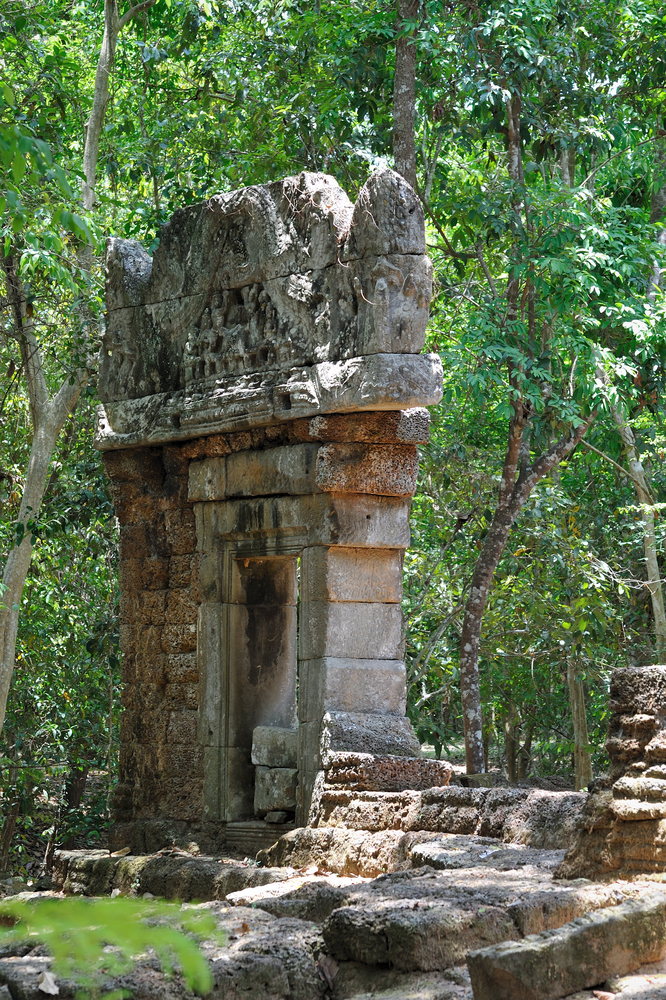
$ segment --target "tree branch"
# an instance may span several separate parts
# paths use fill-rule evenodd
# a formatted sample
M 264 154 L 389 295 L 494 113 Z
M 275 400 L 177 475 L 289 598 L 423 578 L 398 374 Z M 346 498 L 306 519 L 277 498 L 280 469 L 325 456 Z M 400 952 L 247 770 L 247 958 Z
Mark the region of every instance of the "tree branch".
M 512 506 L 515 505 L 517 512 L 521 509 L 535 485 L 557 465 L 572 452 L 583 439 L 585 434 L 596 418 L 598 412 L 593 412 L 577 427 L 571 433 L 568 438 L 562 439 L 547 452 L 534 462 L 524 480 L 516 484 L 516 489 L 512 498 Z
M 26 311 L 26 301 L 21 280 L 17 273 L 14 257 L 11 252 L 2 259 L 1 264 L 7 284 L 8 297 L 14 318 L 14 336 L 19 346 L 27 383 L 32 423 L 34 429 L 38 426 L 48 402 L 48 390 L 44 373 L 42 357 L 39 346 L 32 330 L 32 322 Z
M 620 472 L 626 477 L 636 483 L 638 482 L 632 475 L 630 471 L 625 468 L 615 461 L 610 456 L 594 446 L 588 441 L 583 439 L 581 443 L 586 447 L 594 452 L 616 468 Z
M 130 20 L 151 7 L 155 4 L 156 0 L 142 0 L 144 1 L 135 5 L 120 18 L 118 24 L 118 31 L 120 32 Z

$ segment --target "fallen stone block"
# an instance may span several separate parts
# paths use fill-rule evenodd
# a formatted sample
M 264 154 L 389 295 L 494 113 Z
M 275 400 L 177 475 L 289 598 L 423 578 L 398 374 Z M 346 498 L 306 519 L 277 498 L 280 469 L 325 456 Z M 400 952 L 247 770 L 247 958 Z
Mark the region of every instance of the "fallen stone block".
M 345 905 L 334 910 L 323 927 L 325 946 L 337 960 L 352 960 L 371 965 L 388 966 L 405 971 L 427 971 L 440 970 L 462 963 L 467 952 L 479 942 L 498 942 L 517 937 L 518 932 L 510 916 L 500 907 L 475 902 L 465 906 L 452 899 L 422 900 L 404 899 L 373 905 Z
M 645 963 L 656 961 L 666 955 L 666 893 L 647 892 L 638 900 L 630 900 L 619 905 L 586 914 L 557 929 L 532 936 L 522 941 L 506 941 L 493 947 L 474 951 L 467 956 L 475 1000 L 557 1000 L 577 991 L 605 982 L 611 976 L 625 975 Z
M 296 768 L 297 748 L 297 731 L 285 728 L 266 726 L 257 726 L 253 731 L 251 758 L 253 764 L 273 767 Z
M 270 811 L 283 810 L 294 810 L 296 802 L 297 769 L 291 768 L 258 766 L 256 770 L 254 804 L 255 815 L 261 815 Z
M 459 837 L 455 835 L 445 835 L 429 842 L 417 844 L 412 851 L 412 862 L 414 866 L 424 865 L 443 870 L 461 869 L 479 866 L 508 871 L 530 866 L 539 867 L 552 872 L 561 862 L 565 852 L 561 850 L 546 851 L 519 845 L 508 845 L 499 840 L 485 837 Z
M 55 885 L 70 894 L 95 895 L 109 895 L 114 888 L 126 894 L 140 894 L 147 892 L 164 898 L 186 900 L 223 899 L 228 893 L 252 886 L 289 878 L 290 872 L 283 869 L 258 868 L 252 865 L 224 862 L 211 857 L 193 856 L 181 853 L 140 856 L 129 855 L 113 857 L 104 851 L 57 851 L 53 874 Z

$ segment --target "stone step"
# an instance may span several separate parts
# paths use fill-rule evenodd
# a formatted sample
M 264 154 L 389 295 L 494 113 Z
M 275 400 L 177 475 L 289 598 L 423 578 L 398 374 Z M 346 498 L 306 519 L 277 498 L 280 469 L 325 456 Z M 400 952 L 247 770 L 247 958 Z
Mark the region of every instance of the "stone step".
M 660 777 L 642 775 L 638 777 L 631 777 L 625 775 L 617 780 L 612 787 L 614 799 L 635 799 L 650 802 L 666 803 L 666 780 Z
M 453 768 L 448 762 L 417 757 L 404 757 L 386 754 L 382 755 L 348 752 L 336 752 L 328 755 L 325 771 L 325 781 L 327 785 L 334 786 L 342 785 L 351 790 L 394 792 L 409 790 L 421 790 L 437 786 L 448 786 L 454 773 Z
M 560 926 L 594 909 L 608 906 L 626 897 L 614 887 L 554 883 L 542 869 L 526 867 L 520 871 L 504 872 L 482 868 L 440 872 L 427 868 L 396 873 L 341 891 L 341 902 L 324 922 L 322 932 L 327 952 L 338 961 L 359 962 L 368 965 L 386 966 L 406 972 L 443 970 L 463 963 L 467 952 L 494 943 L 514 940 Z
M 515 844 L 505 844 L 493 838 L 469 837 L 449 835 L 424 843 L 418 843 L 411 849 L 411 862 L 414 867 L 429 866 L 438 870 L 447 870 L 477 867 L 484 867 L 507 871 L 531 866 L 553 871 L 560 865 L 565 854 L 565 850 L 554 850 L 546 851 Z
M 467 956 L 475 1000 L 557 1000 L 581 989 L 593 987 L 613 977 L 632 972 L 647 962 L 653 962 L 666 957 L 666 893 L 654 891 L 644 893 L 640 900 L 628 900 L 619 905 L 584 915 L 575 921 L 528 940 L 505 943 L 473 952 Z
M 436 835 L 430 832 L 405 832 L 399 829 L 384 829 L 372 832 L 341 827 L 314 827 L 299 828 L 283 836 L 269 849 L 259 852 L 258 859 L 260 864 L 278 868 L 283 865 L 298 869 L 313 868 L 341 875 L 359 875 L 372 878 L 385 873 L 409 867 L 412 847 L 418 842 L 433 839 Z
M 501 788 L 470 788 L 451 786 L 399 792 L 356 791 L 326 784 L 315 791 L 311 820 L 313 826 L 333 826 L 375 832 L 394 829 L 490 836 L 546 849 L 560 849 L 570 842 L 586 800 L 585 793 L 544 791 L 535 789 Z
M 217 858 L 165 852 L 147 856 L 133 855 L 114 857 L 104 850 L 94 851 L 56 851 L 53 878 L 56 886 L 68 894 L 87 895 L 109 895 L 115 888 L 124 894 L 150 894 L 168 899 L 189 900 L 223 900 L 229 892 L 283 880 L 293 874 L 287 869 L 260 868 L 253 864 L 224 861 Z

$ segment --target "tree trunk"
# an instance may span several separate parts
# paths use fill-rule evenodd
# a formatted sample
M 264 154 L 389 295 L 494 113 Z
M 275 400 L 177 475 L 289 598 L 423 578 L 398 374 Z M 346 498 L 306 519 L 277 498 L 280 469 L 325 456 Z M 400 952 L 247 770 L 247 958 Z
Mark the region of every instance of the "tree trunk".
M 635 435 L 627 420 L 617 407 L 612 407 L 612 414 L 622 442 L 630 475 L 641 510 L 641 516 L 643 524 L 643 540 L 645 556 L 648 588 L 651 600 L 655 631 L 655 641 L 657 662 L 662 663 L 666 662 L 666 613 L 658 559 L 653 505 L 654 501 L 647 480 L 642 462 L 636 447 Z
M 510 784 L 515 784 L 517 773 L 517 758 L 519 746 L 518 731 L 518 716 L 514 705 L 510 704 L 508 708 L 507 714 L 503 721 L 504 739 L 504 753 L 507 777 Z
M 483 728 L 479 666 L 479 650 L 483 615 L 487 604 L 495 571 L 504 550 L 515 515 L 506 507 L 498 507 L 484 541 L 473 572 L 470 594 L 464 612 L 460 646 L 460 684 L 463 713 L 467 774 L 484 772 Z
M 110 74 L 114 60 L 119 31 L 119 19 L 116 0 L 105 0 L 105 27 L 96 72 L 93 102 L 89 117 L 86 125 L 83 164 L 84 179 L 82 187 L 82 204 L 86 211 L 92 210 L 94 202 L 94 190 L 96 177 L 100 138 L 108 101 Z
M 33 440 L 23 496 L 17 522 L 17 542 L 10 551 L 3 571 L 0 595 L 0 734 L 5 720 L 7 699 L 14 668 L 20 605 L 32 555 L 33 539 L 27 524 L 38 516 L 46 489 L 52 455 L 60 433 L 68 417 L 74 410 L 89 375 L 87 367 L 82 367 L 67 378 L 55 396 L 49 397 L 44 369 L 43 356 L 34 332 L 33 321 L 26 308 L 26 300 L 17 265 L 10 252 L 1 261 L 7 283 L 7 295 L 14 317 L 13 335 L 19 343 L 28 390 L 33 431 Z M 83 162 L 84 177 L 81 197 L 83 208 L 89 211 L 93 206 L 100 138 L 109 95 L 109 78 L 120 32 L 130 19 L 153 5 L 156 0 L 144 0 L 119 17 L 116 0 L 105 0 L 105 28 L 97 67 L 92 108 L 86 129 Z M 83 244 L 78 253 L 79 265 L 87 272 L 92 265 L 92 248 Z M 91 319 L 84 304 L 86 323 Z
M 530 465 L 518 468 L 523 456 L 526 424 L 521 403 L 517 402 L 511 423 L 498 504 L 483 544 L 473 572 L 470 594 L 465 608 L 460 645 L 460 680 L 467 773 L 480 773 L 484 766 L 482 711 L 480 686 L 479 655 L 483 615 L 486 608 L 495 571 L 505 549 L 511 528 L 538 482 L 570 454 L 582 439 L 594 420 L 594 413 L 573 430 L 568 438 L 562 439 Z
M 397 6 L 399 35 L 396 42 L 396 59 L 393 96 L 393 151 L 396 171 L 402 175 L 412 187 L 416 187 L 415 103 L 416 85 L 416 54 L 415 31 L 404 26 L 415 21 L 419 11 L 419 0 L 398 0 Z
M 21 599 L 32 556 L 33 538 L 27 523 L 38 516 L 48 481 L 52 454 L 60 431 L 70 409 L 68 405 L 63 407 L 58 420 L 50 406 L 40 415 L 38 425 L 34 433 L 25 487 L 16 527 L 17 532 L 23 532 L 20 540 L 9 552 L 3 572 L 0 611 L 0 733 L 3 726 L 6 710 L 7 699 L 14 668 L 16 644 Z M 72 390 L 72 406 L 78 397 L 81 386 L 66 386 Z
M 532 761 L 531 753 L 535 727 L 534 719 L 533 718 L 528 722 L 525 738 L 517 753 L 516 766 L 516 781 L 525 780 L 529 773 Z
M 575 667 L 572 660 L 567 658 L 567 683 L 573 724 L 575 787 L 577 791 L 588 787 L 592 779 L 592 770 L 591 757 L 589 749 L 589 737 L 586 714 L 584 685 L 579 672 Z

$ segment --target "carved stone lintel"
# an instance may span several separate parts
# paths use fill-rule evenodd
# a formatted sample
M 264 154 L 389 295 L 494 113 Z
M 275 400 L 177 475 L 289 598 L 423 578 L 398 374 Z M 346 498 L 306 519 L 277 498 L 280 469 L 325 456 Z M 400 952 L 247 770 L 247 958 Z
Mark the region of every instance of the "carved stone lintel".
M 226 379 L 212 378 L 197 393 L 182 389 L 172 393 L 158 393 L 140 398 L 108 402 L 100 410 L 96 444 L 102 450 L 150 445 L 263 426 L 303 417 L 368 410 L 400 410 L 437 403 L 441 397 L 442 370 L 439 355 L 378 355 L 337 362 L 326 362 L 285 373 L 271 372 Z

